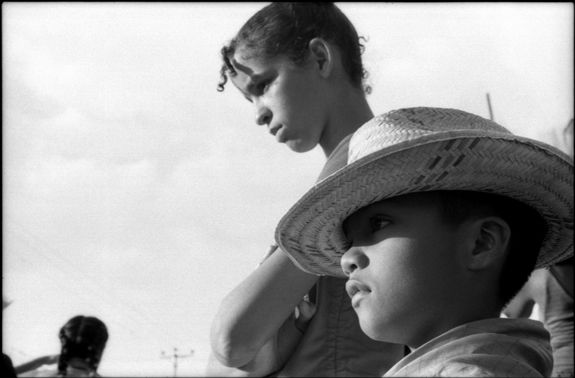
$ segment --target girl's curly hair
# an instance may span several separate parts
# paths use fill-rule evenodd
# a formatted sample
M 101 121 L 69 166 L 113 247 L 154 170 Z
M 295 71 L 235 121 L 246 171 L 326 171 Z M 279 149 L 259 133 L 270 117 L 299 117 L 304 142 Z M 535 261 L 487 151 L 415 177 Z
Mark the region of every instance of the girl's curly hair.
M 368 94 L 372 89 L 363 82 L 368 76 L 363 66 L 361 56 L 365 50 L 362 42 L 367 40 L 363 37 L 359 37 L 353 25 L 335 4 L 320 2 L 316 3 L 302 2 L 291 3 L 275 2 L 268 5 L 256 13 L 244 24 L 235 37 L 226 45 L 222 47 L 221 52 L 223 63 L 220 70 L 221 79 L 218 85 L 218 91 L 223 91 L 229 75 L 234 77 L 237 73 L 230 60 L 238 47 L 246 47 L 253 56 L 268 58 L 283 54 L 297 64 L 303 63 L 308 53 L 307 46 L 313 38 L 320 37 L 334 44 L 341 50 L 342 62 L 344 68 L 354 86 L 361 88 Z

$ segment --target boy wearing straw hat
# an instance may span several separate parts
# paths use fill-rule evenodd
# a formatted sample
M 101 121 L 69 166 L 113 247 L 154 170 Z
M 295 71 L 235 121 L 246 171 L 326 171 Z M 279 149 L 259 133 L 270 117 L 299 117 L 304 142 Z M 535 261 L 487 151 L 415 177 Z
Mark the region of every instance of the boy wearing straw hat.
M 278 224 L 276 238 L 280 246 L 301 269 L 314 274 L 347 277 L 346 289 L 364 332 L 374 340 L 409 345 L 411 352 L 387 372 L 385 376 L 549 376 L 553 364 L 548 333 L 539 322 L 528 319 L 507 319 L 499 317 L 501 310 L 523 285 L 534 268 L 545 267 L 572 256 L 573 202 L 573 160 L 562 152 L 543 143 L 514 135 L 496 123 L 459 110 L 430 108 L 412 108 L 389 112 L 363 125 L 350 140 L 347 165 L 315 186 L 294 205 Z

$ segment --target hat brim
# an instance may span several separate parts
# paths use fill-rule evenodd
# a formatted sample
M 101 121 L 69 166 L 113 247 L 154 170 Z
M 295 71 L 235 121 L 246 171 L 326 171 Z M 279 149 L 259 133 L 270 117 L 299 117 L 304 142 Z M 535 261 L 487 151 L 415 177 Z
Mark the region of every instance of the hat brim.
M 573 255 L 573 163 L 570 157 L 557 149 L 537 141 L 509 134 L 494 135 L 488 132 L 468 130 L 447 132 L 424 136 L 388 147 L 366 156 L 346 166 L 317 184 L 300 199 L 280 220 L 275 233 L 277 243 L 301 269 L 312 274 L 345 277 L 340 266 L 340 258 L 350 246 L 343 233 L 342 223 L 349 215 L 366 206 L 384 199 L 410 193 L 441 190 L 464 190 L 484 192 L 507 196 L 532 206 L 541 214 L 549 228 L 537 260 L 536 268 L 545 267 Z

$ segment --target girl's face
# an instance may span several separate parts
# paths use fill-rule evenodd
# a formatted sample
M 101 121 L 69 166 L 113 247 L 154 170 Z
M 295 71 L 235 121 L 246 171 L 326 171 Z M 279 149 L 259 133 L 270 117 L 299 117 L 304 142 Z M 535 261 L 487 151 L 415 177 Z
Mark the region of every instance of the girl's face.
M 235 53 L 231 60 L 238 74 L 231 77 L 231 81 L 254 106 L 255 110 L 255 120 L 258 125 L 265 125 L 278 142 L 287 144 L 294 152 L 305 152 L 314 148 L 320 141 L 323 130 L 328 121 L 327 104 L 329 92 L 326 87 L 313 62 L 308 62 L 301 66 L 297 66 L 285 56 L 279 56 L 272 59 L 262 59 L 240 47 Z
M 415 195 L 409 195 L 379 202 L 366 207 L 351 215 L 344 223 L 344 232 L 353 245 L 342 257 L 341 266 L 349 279 L 346 288 L 359 319 L 362 330 L 372 339 L 416 346 L 451 328 L 448 312 L 453 311 L 454 296 L 462 282 L 462 263 L 457 253 L 463 241 L 457 226 L 446 224 L 442 219 L 438 205 L 432 200 Z

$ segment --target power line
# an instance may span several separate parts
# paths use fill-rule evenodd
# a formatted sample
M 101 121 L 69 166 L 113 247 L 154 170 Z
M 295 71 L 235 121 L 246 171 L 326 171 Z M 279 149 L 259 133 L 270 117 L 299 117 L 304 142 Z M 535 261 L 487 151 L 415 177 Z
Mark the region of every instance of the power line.
M 82 298 L 86 297 L 87 292 L 91 291 L 93 295 L 91 297 L 100 296 L 100 298 L 105 298 L 92 288 L 83 286 L 81 287 L 77 285 L 66 285 L 60 280 L 55 279 L 55 275 L 48 269 L 39 270 L 39 273 L 59 290 L 63 292 L 77 296 L 78 298 Z M 78 273 L 74 271 L 78 268 L 72 267 L 72 270 L 66 270 L 57 264 L 46 254 L 41 253 L 40 251 L 27 240 L 21 239 L 20 241 L 25 243 L 27 247 L 24 251 L 34 250 L 39 253 L 33 254 L 35 259 L 39 258 L 61 273 L 61 276 L 77 276 L 76 278 L 82 279 L 85 277 L 80 277 Z M 106 319 L 106 323 L 113 323 L 128 331 L 131 335 L 137 335 L 137 331 L 114 319 Z M 15 255 L 21 261 L 34 268 L 38 267 L 38 262 L 31 261 L 29 257 L 22 254 Z M 110 303 L 106 303 L 106 300 L 98 301 L 99 305 L 104 305 L 110 308 L 118 307 Z
M 161 356 L 161 358 L 166 359 L 172 359 L 173 363 L 173 367 L 174 371 L 173 376 L 177 378 L 178 359 L 191 357 L 194 353 L 194 350 L 191 350 L 190 354 L 178 354 L 178 349 L 176 348 L 175 347 L 171 356 L 166 354 L 163 350 Z
M 488 106 L 490 120 L 493 121 L 494 121 L 494 117 L 492 107 L 489 93 L 486 93 L 487 102 Z
M 74 264 L 60 253 L 56 252 L 45 240 L 25 229 L 22 225 L 11 222 L 18 229 L 20 236 L 19 240 L 28 246 L 23 251 L 35 251 L 33 257 L 42 259 L 64 276 L 68 276 L 76 282 L 83 282 L 88 284 L 81 287 L 74 285 L 68 287 L 60 283 L 46 270 L 39 270 L 43 274 L 58 286 L 69 292 L 72 288 L 79 297 L 86 297 L 86 291 L 94 298 L 98 298 L 98 305 L 104 305 L 111 309 L 117 309 L 119 305 L 126 311 L 131 314 L 132 319 L 137 319 L 144 324 L 150 325 L 151 330 L 159 336 L 166 337 L 165 332 L 162 332 L 152 325 L 159 323 L 149 318 L 146 314 L 129 303 L 116 297 L 113 292 L 102 287 L 99 280 L 87 272 L 82 264 Z M 139 334 L 135 331 L 122 323 L 121 327 L 127 330 L 132 334 Z M 20 258 L 23 259 L 23 255 L 16 255 Z M 13 227 L 12 231 L 17 231 Z

